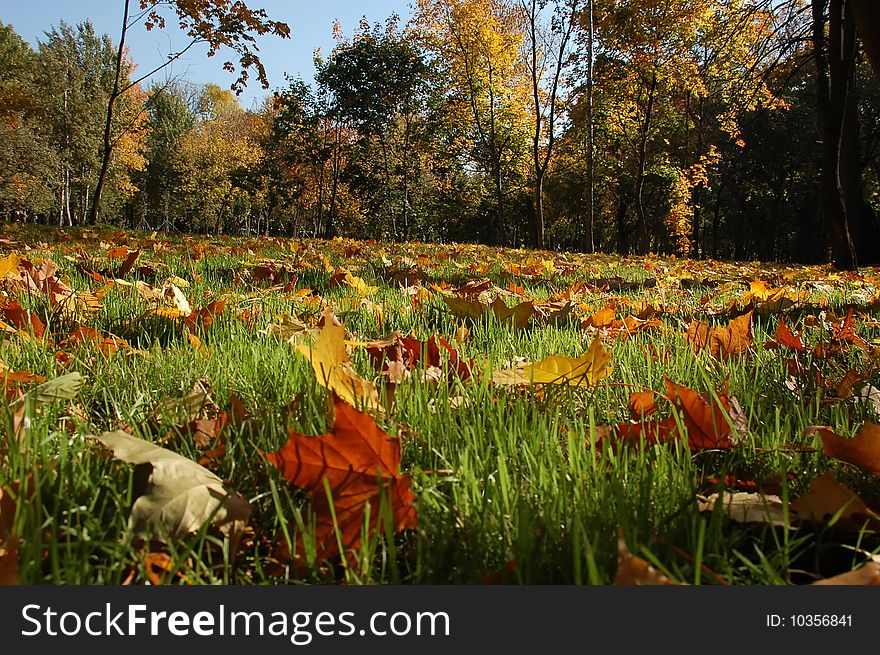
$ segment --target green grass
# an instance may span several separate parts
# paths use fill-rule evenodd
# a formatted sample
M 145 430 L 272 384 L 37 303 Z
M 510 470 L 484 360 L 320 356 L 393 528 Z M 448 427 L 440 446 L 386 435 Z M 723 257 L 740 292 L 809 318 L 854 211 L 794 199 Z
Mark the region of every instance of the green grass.
M 164 581 L 200 584 L 367 583 L 424 583 L 609 584 L 615 577 L 619 529 L 632 550 L 671 577 L 692 584 L 787 584 L 840 573 L 865 559 L 849 545 L 871 553 L 880 550 L 876 533 L 852 534 L 822 524 L 793 530 L 731 522 L 721 510 L 700 514 L 695 496 L 715 490 L 708 481 L 730 475 L 779 487 L 786 500 L 802 493 L 814 476 L 833 469 L 876 507 L 880 496 L 876 478 L 821 455 L 788 448 L 818 445 L 803 432 L 810 425 L 830 425 L 843 435 L 876 418 L 873 408 L 854 399 L 829 404 L 826 391 L 806 385 L 803 394 L 788 390 L 785 356 L 764 347 L 779 322 L 778 314 L 756 315 L 754 353 L 718 363 L 706 353 L 695 354 L 683 334 L 694 316 L 725 324 L 729 316 L 708 314 L 742 295 L 756 276 L 801 289 L 810 296 L 788 311 L 787 321 L 800 327 L 826 305 L 829 313 L 851 304 L 864 306 L 856 331 L 870 342 L 876 340 L 876 272 L 833 277 L 828 269 L 571 255 L 463 247 L 448 260 L 435 257 L 454 248 L 439 246 L 308 242 L 298 255 L 287 240 L 222 239 L 210 243 L 204 258 L 191 258 L 193 241 L 173 240 L 154 250 L 143 245 L 147 235 L 75 230 L 5 229 L 3 254 L 53 258 L 64 282 L 79 290 L 100 287 L 84 271 L 111 267 L 98 244 L 140 243 L 142 263 L 152 263 L 156 271 L 129 274 L 158 284 L 172 274 L 191 283 L 184 291 L 194 308 L 224 296 L 228 308 L 209 328 L 197 331 L 210 353 L 193 349 L 180 326 L 148 314 L 149 307 L 134 291 L 110 290 L 99 312 L 81 321 L 124 338 L 140 353 L 106 355 L 89 346 L 70 349 L 74 360 L 62 367 L 55 355 L 74 322 L 57 314 L 45 294 L 13 292 L 47 324 L 47 344 L 6 334 L 0 356 L 12 370 L 28 370 L 49 378 L 77 370 L 88 379 L 76 400 L 30 408 L 29 427 L 17 438 L 6 416 L 0 489 L 19 485 L 13 531 L 19 535 L 19 579 L 30 584 L 112 584 L 145 582 L 145 548 L 135 548 L 124 538 L 136 475 L 131 466 L 108 458 L 88 436 L 126 424 L 146 439 L 164 439 L 178 421 L 171 415 L 149 422 L 159 402 L 184 397 L 198 379 L 209 380 L 217 406 L 228 410 L 233 393 L 255 414 L 254 420 L 225 428 L 227 450 L 214 472 L 253 504 L 252 529 L 234 555 L 227 539 L 207 529 L 187 539 L 155 548 L 172 556 Z M 664 330 L 608 342 L 614 372 L 594 389 L 503 389 L 490 384 L 490 374 L 515 356 L 535 360 L 552 354 L 581 355 L 592 339 L 576 321 L 560 327 L 534 326 L 517 333 L 491 317 L 472 325 L 462 353 L 476 362 L 472 379 L 427 383 L 414 378 L 398 387 L 390 413 L 379 422 L 393 434 L 402 427 L 402 471 L 412 472 L 419 516 L 418 531 L 369 535 L 355 556 L 300 571 L 273 560 L 276 543 L 311 521 L 306 495 L 289 485 L 258 453 L 281 447 L 289 429 L 318 435 L 328 428 L 327 391 L 316 383 L 309 363 L 288 344 L 260 333 L 280 312 L 317 318 L 323 301 L 331 305 L 355 338 L 370 339 L 395 329 L 425 339 L 436 333 L 451 337 L 461 325 L 436 293 L 419 309 L 385 274 L 383 256 L 422 275 L 425 284 L 488 277 L 502 289 L 512 282 L 525 286 L 527 298 L 544 299 L 578 281 L 617 278 L 632 282 L 656 279 L 659 287 L 587 292 L 575 313 L 580 318 L 614 300 L 665 302 Z M 726 385 L 748 416 L 747 442 L 731 450 L 693 453 L 683 444 L 617 449 L 595 445 L 600 427 L 628 420 L 627 395 L 638 386 L 663 391 L 665 377 L 703 393 Z M 235 277 L 264 259 L 283 263 L 296 279 L 295 289 L 313 288 L 311 300 Z M 333 266 L 345 266 L 381 289 L 369 299 L 382 306 L 382 326 L 350 288 L 330 285 L 323 257 Z M 871 352 L 854 348 L 815 363 L 828 378 L 841 377 L 851 367 L 870 372 L 863 384 L 880 385 Z M 526 262 L 552 259 L 565 273 L 510 274 L 506 262 Z M 191 439 L 175 438 L 167 446 L 196 461 L 202 453 Z M 378 378 L 362 348 L 351 355 L 362 377 Z M 263 310 L 251 325 L 237 317 L 238 311 L 257 305 Z M 803 331 L 810 347 L 822 333 L 809 325 Z M 669 357 L 656 362 L 650 348 Z M 467 399 L 454 409 L 449 398 Z

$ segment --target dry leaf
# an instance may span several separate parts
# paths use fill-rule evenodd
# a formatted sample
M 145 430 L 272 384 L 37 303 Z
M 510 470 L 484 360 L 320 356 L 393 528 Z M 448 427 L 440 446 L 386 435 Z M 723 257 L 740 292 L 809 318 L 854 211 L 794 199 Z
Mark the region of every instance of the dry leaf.
M 144 488 L 132 507 L 128 527 L 130 535 L 137 539 L 160 541 L 178 539 L 199 531 L 209 522 L 232 538 L 234 545 L 248 520 L 251 512 L 250 504 L 233 492 L 227 492 L 221 479 L 192 460 L 121 431 L 105 433 L 95 439 L 111 450 L 117 459 L 146 468 L 150 472 Z
M 689 325 L 686 338 L 697 353 L 708 347 L 712 356 L 717 359 L 725 359 L 735 355 L 746 354 L 753 345 L 752 332 L 752 322 L 753 312 L 750 312 L 730 321 L 727 327 L 719 328 L 710 327 L 706 322 L 694 321 Z
M 632 554 L 629 549 L 622 535 L 618 534 L 618 566 L 613 585 L 635 585 L 639 586 L 676 585 L 681 584 L 664 575 L 645 560 Z
M 416 529 L 418 520 L 414 504 L 415 498 L 410 488 L 410 476 L 399 472 L 400 456 L 400 442 L 383 432 L 370 415 L 359 411 L 334 395 L 335 421 L 332 430 L 325 435 L 310 437 L 291 431 L 287 444 L 274 453 L 263 453 L 267 460 L 278 468 L 285 479 L 310 493 L 316 518 L 315 539 L 318 561 L 339 555 L 336 528 L 345 551 L 359 548 L 366 514 L 369 510 L 371 533 L 380 530 L 380 506 L 383 496 L 391 505 L 393 530 Z M 303 557 L 303 545 L 301 539 L 297 544 L 297 557 Z M 333 512 L 323 485 L 329 485 Z M 333 513 L 337 518 L 334 526 Z
M 510 324 L 516 330 L 522 330 L 526 328 L 530 318 L 534 315 L 535 311 L 533 302 L 529 301 L 521 303 L 512 308 L 508 308 L 502 299 L 499 296 L 490 306 L 497 319 L 501 322 Z
M 610 375 L 611 354 L 606 351 L 597 336 L 587 353 L 577 358 L 571 358 L 559 355 L 554 355 L 533 364 L 493 373 L 493 382 L 500 385 L 556 384 L 574 386 L 594 386 L 601 380 Z
M 853 571 L 848 572 L 829 578 L 816 581 L 811 584 L 815 585 L 845 585 L 880 586 L 880 563 L 872 561 Z
M 354 370 L 350 362 L 344 343 L 344 329 L 328 307 L 324 313 L 324 325 L 320 335 L 313 346 L 302 344 L 297 345 L 297 350 L 311 362 L 318 383 L 334 392 L 345 401 L 354 406 L 362 406 L 381 413 L 382 407 L 379 401 L 378 392 L 374 384 L 361 378 Z
M 755 493 L 736 492 L 723 494 L 723 501 L 720 494 L 716 493 L 701 501 L 699 507 L 699 512 L 712 512 L 721 500 L 724 511 L 732 521 L 740 523 L 762 523 L 782 527 L 791 526 L 792 517 L 786 522 L 783 502 L 778 496 Z
M 817 522 L 824 522 L 840 512 L 838 525 L 844 528 L 852 527 L 857 529 L 868 520 L 876 527 L 880 524 L 880 516 L 867 506 L 862 499 L 848 488 L 836 481 L 829 472 L 824 475 L 813 479 L 810 485 L 809 490 L 790 503 L 790 507 L 797 515 L 800 520 L 809 520 Z
M 853 464 L 876 475 L 880 475 L 880 425 L 868 421 L 862 427 L 854 438 L 847 438 L 836 434 L 831 428 L 821 427 L 816 429 L 822 440 L 825 455 Z

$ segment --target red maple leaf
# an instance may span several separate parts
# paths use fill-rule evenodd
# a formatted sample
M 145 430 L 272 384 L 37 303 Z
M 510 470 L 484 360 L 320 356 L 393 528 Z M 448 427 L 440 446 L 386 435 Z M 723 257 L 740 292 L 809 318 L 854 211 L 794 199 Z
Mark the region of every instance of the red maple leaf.
M 357 550 L 361 543 L 362 529 L 369 506 L 369 530 L 372 535 L 380 524 L 380 507 L 389 502 L 394 532 L 416 528 L 418 523 L 410 475 L 399 473 L 400 455 L 400 442 L 381 430 L 370 415 L 357 410 L 334 395 L 335 423 L 329 433 L 318 436 L 306 436 L 290 430 L 288 442 L 277 452 L 263 454 L 269 462 L 279 468 L 283 477 L 310 494 L 315 518 L 315 541 L 317 560 L 322 561 L 339 555 L 339 541 L 346 552 Z M 302 563 L 304 559 L 303 539 L 297 539 L 295 556 Z M 329 487 L 330 499 L 325 489 L 325 480 Z M 290 553 L 282 552 L 281 558 L 290 557 Z

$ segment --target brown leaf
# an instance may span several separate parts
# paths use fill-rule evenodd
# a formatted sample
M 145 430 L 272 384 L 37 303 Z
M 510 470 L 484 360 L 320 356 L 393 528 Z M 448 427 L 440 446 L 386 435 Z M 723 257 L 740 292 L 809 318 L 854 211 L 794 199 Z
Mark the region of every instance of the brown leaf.
M 16 502 L 7 489 L 0 485 L 0 585 L 13 585 L 18 583 L 18 560 L 17 556 L 18 538 L 13 532 L 16 507 Z
M 700 321 L 692 321 L 687 329 L 686 339 L 692 346 L 695 352 L 701 351 L 708 345 L 710 333 L 712 329 L 708 323 Z
M 530 318 L 535 314 L 535 310 L 533 302 L 529 301 L 523 302 L 509 309 L 500 297 L 495 299 L 490 306 L 497 319 L 501 322 L 510 324 L 514 330 L 522 330 L 526 328 Z
M 220 314 L 224 311 L 226 303 L 224 300 L 210 302 L 205 308 L 195 310 L 184 320 L 184 324 L 192 331 L 195 331 L 197 325 L 200 321 L 205 328 L 209 327 Z
M 632 554 L 629 549 L 622 535 L 618 534 L 618 566 L 613 585 L 637 585 L 641 586 L 674 585 L 681 584 L 664 575 L 645 560 Z
M 616 304 L 612 304 L 596 312 L 587 318 L 583 323 L 583 327 L 603 328 L 611 325 L 615 318 L 617 313 Z
M 807 349 L 800 336 L 794 333 L 787 324 L 784 319 L 780 319 L 773 341 L 768 341 L 766 345 L 770 348 L 774 348 L 782 346 L 801 352 L 806 352 Z
M 809 520 L 822 523 L 841 511 L 838 525 L 845 529 L 851 528 L 858 529 L 868 520 L 876 530 L 880 523 L 880 516 L 866 505 L 863 500 L 848 488 L 836 481 L 829 472 L 822 476 L 812 479 L 809 490 L 790 503 L 790 508 L 796 512 L 800 520 Z
M 710 327 L 708 323 L 697 321 L 693 321 L 688 328 L 686 339 L 692 346 L 696 353 L 708 347 L 711 355 L 717 359 L 725 359 L 735 355 L 746 354 L 753 345 L 752 332 L 751 333 L 753 312 L 749 312 L 729 322 L 728 326 L 722 328 Z
M 831 578 L 824 579 L 811 583 L 814 585 L 845 585 L 880 586 L 880 563 L 872 561 L 855 570 L 838 575 Z
M 618 438 L 636 445 L 644 438 L 646 445 L 669 442 L 674 439 L 685 438 L 691 450 L 695 452 L 706 449 L 726 449 L 731 447 L 731 438 L 733 431 L 727 417 L 731 415 L 731 405 L 729 396 L 725 393 L 719 393 L 714 396 L 702 396 L 692 389 L 666 379 L 667 397 L 679 410 L 686 434 L 682 434 L 678 421 L 672 416 L 665 419 L 648 422 L 622 423 L 617 425 L 616 432 Z
M 442 298 L 452 312 L 455 317 L 463 319 L 468 318 L 477 321 L 485 317 L 488 312 L 488 305 L 478 301 L 464 298 L 445 296 Z
M 651 415 L 657 411 L 657 407 L 655 401 L 655 395 L 653 391 L 646 391 L 644 392 L 632 392 L 629 397 L 628 403 L 628 407 L 634 419 L 638 420 Z
M 862 427 L 854 438 L 843 437 L 835 433 L 831 428 L 823 427 L 817 429 L 822 440 L 825 455 L 853 464 L 876 475 L 880 475 L 880 425 L 868 421 Z
M 87 345 L 95 348 L 105 355 L 111 355 L 120 350 L 129 351 L 132 349 L 125 340 L 112 334 L 104 335 L 90 327 L 84 326 L 80 326 L 61 344 L 63 347 L 70 348 L 79 345 Z
M 732 356 L 745 354 L 753 345 L 751 329 L 752 325 L 752 311 L 731 321 L 726 328 L 714 328 L 710 334 L 709 341 L 709 348 L 712 356 L 718 359 L 724 359 Z
M 730 404 L 726 394 L 717 394 L 717 399 L 713 396 L 705 398 L 690 388 L 672 382 L 666 378 L 667 395 L 681 411 L 688 434 L 688 441 L 693 451 L 708 448 L 730 448 L 731 427 L 727 417 L 730 415 Z
M 227 491 L 221 479 L 197 463 L 176 453 L 121 431 L 114 431 L 94 438 L 113 452 L 116 458 L 140 467 L 148 473 L 143 489 L 132 506 L 128 524 L 129 535 L 138 540 L 152 540 L 165 542 L 169 539 L 175 540 L 198 531 L 209 522 L 230 537 L 232 554 L 236 551 L 239 538 L 251 514 L 251 505 L 235 493 Z
M 0 308 L 7 321 L 14 327 L 26 334 L 32 333 L 38 339 L 43 337 L 45 330 L 45 326 L 36 314 L 24 310 L 18 302 L 14 300 L 10 303 Z
M 790 516 L 787 524 L 782 500 L 777 496 L 758 493 L 737 492 L 723 494 L 723 501 L 721 495 L 715 493 L 699 503 L 699 512 L 711 512 L 721 502 L 725 512 L 731 521 L 742 523 L 762 523 L 781 527 L 790 526 L 794 517 Z
M 336 526 L 344 551 L 355 550 L 360 546 L 363 524 L 369 506 L 369 531 L 374 534 L 381 529 L 379 511 L 383 497 L 391 503 L 393 530 L 416 529 L 418 521 L 409 474 L 400 474 L 400 442 L 382 431 L 369 414 L 357 410 L 334 395 L 335 422 L 331 431 L 324 435 L 311 437 L 290 431 L 288 443 L 275 453 L 262 453 L 267 460 L 279 469 L 286 480 L 308 492 L 312 498 L 312 506 L 316 516 L 315 539 L 317 559 L 322 561 L 339 554 Z M 305 547 L 299 539 L 295 556 L 302 559 Z M 333 513 L 324 486 L 325 480 L 329 486 Z M 333 511 L 337 519 L 334 526 Z
M 120 278 L 124 278 L 133 268 L 140 254 L 139 250 L 127 252 L 124 260 L 119 269 L 117 276 Z

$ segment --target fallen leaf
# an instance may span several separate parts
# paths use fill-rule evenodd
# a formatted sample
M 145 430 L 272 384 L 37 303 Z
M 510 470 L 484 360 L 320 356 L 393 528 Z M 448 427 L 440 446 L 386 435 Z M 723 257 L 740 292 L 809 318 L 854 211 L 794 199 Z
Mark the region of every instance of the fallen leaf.
M 464 319 L 467 318 L 477 321 L 485 317 L 488 311 L 488 305 L 475 300 L 449 296 L 444 296 L 443 299 L 454 315 L 458 318 Z
M 658 410 L 655 402 L 655 395 L 653 391 L 640 392 L 631 392 L 627 405 L 634 418 L 638 420 L 653 414 Z
M 643 438 L 646 445 L 668 442 L 678 438 L 685 439 L 693 452 L 708 449 L 726 449 L 731 447 L 731 438 L 735 434 L 728 418 L 732 415 L 730 397 L 725 393 L 702 396 L 690 388 L 665 379 L 667 398 L 679 411 L 684 429 L 682 434 L 681 426 L 674 416 L 649 422 L 621 423 L 616 426 L 616 437 L 632 444 L 639 444 Z
M 746 354 L 753 345 L 752 332 L 751 333 L 753 312 L 749 312 L 729 322 L 728 326 L 720 328 L 710 327 L 707 322 L 693 321 L 688 328 L 686 339 L 692 346 L 696 353 L 708 347 L 711 355 L 717 359 L 725 359 L 735 355 Z
M 556 384 L 574 386 L 594 386 L 601 380 L 610 375 L 611 354 L 606 351 L 597 337 L 593 342 L 588 352 L 577 358 L 571 358 L 559 355 L 553 355 L 533 364 L 493 373 L 493 380 L 496 384 L 503 385 Z
M 274 337 L 292 344 L 296 343 L 303 338 L 308 337 L 314 337 L 319 334 L 318 331 L 312 329 L 297 318 L 287 314 L 283 314 L 275 317 L 279 322 L 270 324 L 264 329 L 264 334 Z
M 681 411 L 688 436 L 688 441 L 694 451 L 709 448 L 730 448 L 731 427 L 728 418 L 730 414 L 730 406 L 726 394 L 717 394 L 717 399 L 712 396 L 704 397 L 688 387 L 674 383 L 666 378 L 667 396 Z
M 13 253 L 4 258 L 0 258 L 0 279 L 5 278 L 10 273 L 17 270 L 20 263 L 20 259 L 17 255 Z
M 490 306 L 492 310 L 499 322 L 510 324 L 516 330 L 525 330 L 530 319 L 535 313 L 534 303 L 530 301 L 520 303 L 509 309 L 500 297 L 495 299 Z
M 58 377 L 43 383 L 29 393 L 35 400 L 37 404 L 47 404 L 61 400 L 69 400 L 75 397 L 83 387 L 85 380 L 79 372 L 73 372 Z
M 841 527 L 858 529 L 867 519 L 876 528 L 879 524 L 880 516 L 865 504 L 861 498 L 848 488 L 836 481 L 829 472 L 821 476 L 813 479 L 808 490 L 790 503 L 791 509 L 795 511 L 799 519 L 820 522 L 824 522 L 840 512 L 838 523 Z
M 782 500 L 777 496 L 758 493 L 735 492 L 722 494 L 716 493 L 701 501 L 698 507 L 700 512 L 712 512 L 719 504 L 723 507 L 723 511 L 731 521 L 742 523 L 760 523 L 783 527 L 790 526 L 794 517 L 789 516 L 787 521 Z
M 355 406 L 359 404 L 374 411 L 382 411 L 377 389 L 373 383 L 363 379 L 353 369 L 346 350 L 344 341 L 345 331 L 329 308 L 324 311 L 324 326 L 314 345 L 298 344 L 296 349 L 311 362 L 318 383 L 332 391 L 348 403 Z
M 584 322 L 583 327 L 603 328 L 612 324 L 616 316 L 617 311 L 616 306 L 609 306 L 596 312 L 587 318 Z
M 816 581 L 811 584 L 815 585 L 843 585 L 880 586 L 880 563 L 871 561 L 855 570 L 837 575 L 833 577 Z
M 38 339 L 42 338 L 45 332 L 45 327 L 43 323 L 36 314 L 27 311 L 14 299 L 11 303 L 0 308 L 7 321 L 13 326 L 25 334 L 31 334 Z
M 0 485 L 0 585 L 13 585 L 18 584 L 18 559 L 17 555 L 18 543 L 18 537 L 14 533 L 16 502 L 7 489 Z
M 784 319 L 780 319 L 773 341 L 767 341 L 767 347 L 773 348 L 783 346 L 801 352 L 806 352 L 807 349 L 801 338 L 790 329 Z
M 131 271 L 140 254 L 140 250 L 135 250 L 127 253 L 123 262 L 120 266 L 117 276 L 123 278 Z
M 825 455 L 853 464 L 876 475 L 880 475 L 880 425 L 868 421 L 862 427 L 856 436 L 851 438 L 842 437 L 834 432 L 831 428 L 821 427 L 816 429 L 822 440 Z
M 622 535 L 618 535 L 618 566 L 613 585 L 661 586 L 681 584 L 664 575 L 648 562 L 642 558 L 633 555 L 629 549 Z
M 379 529 L 382 498 L 391 503 L 392 524 L 394 531 L 417 528 L 418 520 L 409 475 L 400 473 L 400 442 L 382 431 L 370 415 L 355 409 L 334 395 L 335 420 L 331 431 L 324 435 L 311 437 L 290 431 L 288 442 L 275 453 L 263 453 L 264 457 L 281 471 L 281 475 L 292 484 L 305 490 L 311 495 L 316 521 L 314 536 L 318 561 L 322 561 L 339 554 L 336 529 L 345 552 L 360 546 L 366 512 L 369 511 L 369 531 L 374 534 Z M 303 543 L 299 539 L 295 556 L 301 559 L 304 554 Z M 332 500 L 332 508 L 324 487 L 326 481 Z
M 196 532 L 210 522 L 237 543 L 237 536 L 249 519 L 251 508 L 249 503 L 234 493 L 227 492 L 221 479 L 195 462 L 169 450 L 121 431 L 114 431 L 94 438 L 113 452 L 117 459 L 145 468 L 149 472 L 144 488 L 132 507 L 128 525 L 129 534 L 135 538 L 158 541 L 175 540 Z
M 365 297 L 376 293 L 380 287 L 368 285 L 362 278 L 355 276 L 349 271 L 345 271 L 345 275 L 343 280 L 345 284 L 354 289 L 359 296 Z

